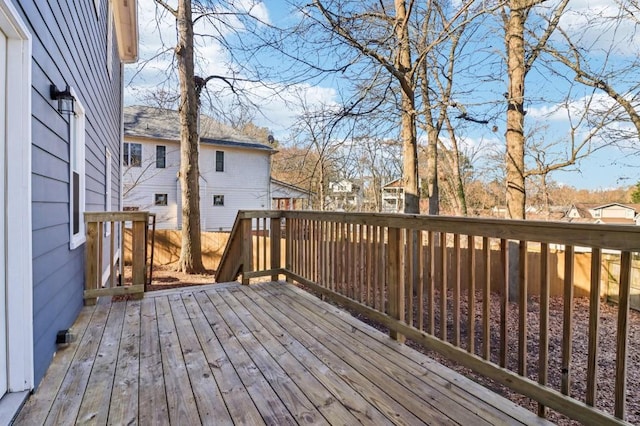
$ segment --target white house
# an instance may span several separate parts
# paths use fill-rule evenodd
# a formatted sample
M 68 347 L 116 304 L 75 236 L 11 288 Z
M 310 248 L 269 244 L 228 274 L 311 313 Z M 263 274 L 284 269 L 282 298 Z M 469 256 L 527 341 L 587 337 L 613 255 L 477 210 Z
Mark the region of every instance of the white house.
M 390 182 L 389 182 L 382 187 L 381 194 L 382 201 L 381 206 L 382 213 L 404 213 L 404 188 L 401 179 L 396 179 Z
M 640 225 L 640 205 L 634 204 L 609 203 L 604 205 L 594 204 L 575 204 L 570 207 L 566 214 L 564 219 L 571 222 L 587 222 L 613 224 Z
M 327 195 L 325 197 L 326 208 L 329 210 L 344 211 L 360 211 L 363 200 L 362 185 L 351 180 L 343 179 L 342 180 L 329 182 Z
M 271 208 L 275 210 L 304 210 L 310 208 L 310 203 L 313 193 L 310 191 L 300 187 L 272 178 L 271 179 Z
M 270 209 L 271 205 L 270 184 L 271 155 L 276 152 L 267 141 L 263 143 L 250 139 L 204 115 L 200 117 L 200 149 L 199 156 L 201 223 L 202 230 L 219 231 L 231 231 L 238 210 Z M 125 208 L 147 210 L 157 215 L 157 227 L 161 229 L 179 229 L 182 223 L 181 190 L 178 178 L 180 153 L 179 148 L 179 117 L 176 111 L 150 107 L 133 106 L 124 108 L 123 199 Z

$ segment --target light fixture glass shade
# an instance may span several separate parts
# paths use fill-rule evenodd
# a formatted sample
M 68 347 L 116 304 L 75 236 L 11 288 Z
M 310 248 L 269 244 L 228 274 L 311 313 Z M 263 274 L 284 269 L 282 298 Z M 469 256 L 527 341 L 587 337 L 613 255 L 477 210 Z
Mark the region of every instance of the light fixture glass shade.
M 50 88 L 51 95 L 51 99 L 57 100 L 58 104 L 57 108 L 59 113 L 64 114 L 75 114 L 74 105 L 75 99 L 71 93 L 69 85 L 66 85 L 65 90 L 63 91 L 58 90 L 56 86 L 52 84 Z

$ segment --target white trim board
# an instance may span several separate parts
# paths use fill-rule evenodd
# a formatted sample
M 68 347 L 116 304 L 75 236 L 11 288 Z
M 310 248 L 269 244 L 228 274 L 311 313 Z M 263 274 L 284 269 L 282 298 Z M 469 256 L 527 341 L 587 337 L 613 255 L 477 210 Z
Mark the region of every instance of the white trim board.
M 6 236 L 7 252 L 6 256 L 7 308 L 8 374 L 8 392 L 18 392 L 32 389 L 34 384 L 33 363 L 32 268 L 31 145 L 31 35 L 10 0 L 0 0 L 0 28 L 8 37 L 7 56 L 12 59 L 7 62 L 7 77 L 11 83 L 7 85 L 7 99 L 11 99 L 11 108 L 7 108 L 6 115 L 7 127 L 6 132 L 7 138 L 6 157 L 12 160 L 7 162 L 5 195 L 8 207 L 6 213 L 7 227 Z

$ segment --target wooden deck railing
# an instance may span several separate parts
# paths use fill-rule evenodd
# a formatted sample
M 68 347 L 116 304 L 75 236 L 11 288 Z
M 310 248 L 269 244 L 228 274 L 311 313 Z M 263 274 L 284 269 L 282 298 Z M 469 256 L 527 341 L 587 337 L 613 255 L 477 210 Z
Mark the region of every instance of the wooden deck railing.
M 85 212 L 86 238 L 86 265 L 84 298 L 87 305 L 95 304 L 97 297 L 129 294 L 142 295 L 145 289 L 145 285 L 150 267 L 148 256 L 149 226 L 149 219 L 155 217 L 152 213 L 135 211 L 137 212 Z M 131 251 L 131 264 L 130 285 L 125 285 L 125 268 L 124 261 L 127 248 Z M 126 242 L 126 234 L 124 229 L 131 226 L 131 242 Z
M 631 265 L 634 254 L 640 250 L 640 227 L 401 215 L 331 213 L 290 211 L 240 211 L 219 269 L 217 282 L 230 281 L 241 275 L 244 283 L 261 276 L 270 276 L 275 280 L 280 274 L 389 328 L 392 337 L 402 341 L 407 338 L 441 354 L 449 359 L 537 401 L 539 416 L 546 416 L 548 407 L 586 424 L 622 424 L 625 418 L 628 357 L 628 331 Z M 620 255 L 619 298 L 615 343 L 604 349 L 600 340 L 600 306 L 603 250 Z M 589 288 L 587 353 L 584 360 L 573 356 L 576 271 L 576 248 L 590 252 L 586 274 Z M 559 276 L 563 287 L 556 291 L 561 299 L 562 336 L 549 336 L 551 281 Z M 599 373 L 615 376 L 614 408 L 611 412 L 597 408 L 605 395 L 597 393 Z M 599 372 L 599 352 L 614 351 L 612 370 Z M 548 381 L 550 368 L 561 372 L 561 383 L 551 385 Z M 508 317 L 516 316 L 518 325 L 515 329 L 508 327 Z M 492 309 L 491 298 L 498 301 L 499 313 Z M 284 260 L 280 255 L 281 239 L 285 246 Z M 531 271 L 536 271 L 537 282 L 530 282 Z M 585 389 L 582 396 L 574 398 L 579 387 Z M 534 329 L 529 325 L 533 318 L 540 325 Z M 586 371 L 586 375 L 578 377 L 577 371 Z M 537 346 L 537 353 L 529 350 Z

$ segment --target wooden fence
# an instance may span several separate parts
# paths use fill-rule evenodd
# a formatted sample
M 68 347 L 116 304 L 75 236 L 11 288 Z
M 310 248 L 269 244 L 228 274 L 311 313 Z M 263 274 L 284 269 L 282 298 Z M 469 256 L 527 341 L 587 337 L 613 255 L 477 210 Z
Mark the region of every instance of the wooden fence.
M 275 279 L 282 275 L 389 328 L 391 336 L 401 341 L 407 338 L 441 354 L 449 359 L 537 401 L 539 416 L 546 416 L 548 407 L 586 424 L 622 424 L 625 417 L 628 358 L 629 303 L 631 298 L 631 269 L 633 253 L 640 251 L 640 227 L 624 226 L 378 214 L 255 211 L 240 212 L 221 261 L 217 281 L 231 281 L 240 273 L 245 284 L 255 277 L 268 275 Z M 603 264 L 603 251 L 619 251 L 620 263 L 617 327 L 613 347 L 604 348 L 613 351 L 611 374 L 615 377 L 613 412 L 606 412 L 595 408 L 602 395 L 598 394 L 598 363 Z M 589 303 L 588 312 L 587 353 L 582 365 L 573 360 L 575 281 L 582 274 L 588 285 Z M 562 335 L 549 335 L 553 275 L 561 276 L 554 292 L 562 297 Z M 269 222 L 274 234 L 269 243 L 263 241 L 260 249 L 256 248 L 250 231 L 258 226 L 267 227 Z M 549 365 L 562 372 L 562 381 L 556 388 L 548 383 Z M 509 285 L 510 265 L 514 258 L 518 259 L 515 287 Z M 560 347 L 558 359 L 550 359 L 550 338 Z M 591 252 L 579 263 L 575 247 L 588 248 Z M 499 294 L 498 311 L 490 309 L 493 289 Z M 585 389 L 582 401 L 571 397 L 577 387 Z M 586 371 L 585 381 L 577 384 L 575 371 Z M 507 318 L 517 317 L 517 329 L 509 329 Z M 510 289 L 517 289 L 516 303 L 510 303 Z M 535 315 L 539 327 L 529 327 L 531 315 Z M 565 247 L 562 253 L 552 250 L 559 245 Z M 281 257 L 281 240 L 284 244 L 285 257 Z M 283 219 L 285 223 L 283 234 L 279 225 Z M 537 347 L 537 353 L 530 353 L 530 347 Z

